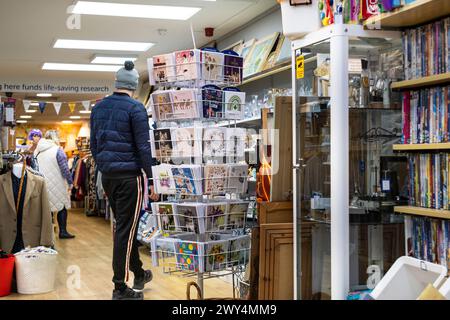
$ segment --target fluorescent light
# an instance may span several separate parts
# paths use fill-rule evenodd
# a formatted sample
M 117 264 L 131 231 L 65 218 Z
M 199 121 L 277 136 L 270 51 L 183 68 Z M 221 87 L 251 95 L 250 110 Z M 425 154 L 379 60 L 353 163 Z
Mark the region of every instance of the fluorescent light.
M 201 10 L 201 8 L 192 7 L 172 6 L 146 5 L 97 2 L 78 1 L 71 12 L 75 14 L 98 15 L 109 16 L 130 17 L 139 18 L 160 19 L 177 20 L 187 20 Z
M 109 72 L 117 72 L 123 66 L 115 65 L 103 65 L 81 64 L 77 64 L 57 63 L 44 63 L 43 67 L 41 68 L 44 70 L 49 70 L 72 71 L 88 71 Z
M 73 121 L 69 120 L 63 120 L 62 123 L 65 124 L 69 124 L 73 123 Z
M 95 56 L 91 63 L 96 64 L 109 64 L 120 65 L 124 65 L 125 61 L 135 61 L 138 59 L 135 57 L 115 57 L 99 56 Z
M 30 106 L 39 106 L 39 103 L 37 102 L 34 102 L 30 103 Z
M 68 118 L 73 119 L 81 119 L 81 116 L 71 116 Z
M 20 118 L 25 119 L 30 119 L 33 117 L 30 115 L 21 115 Z
M 16 123 L 27 123 L 27 120 L 17 120 Z
M 37 97 L 52 97 L 52 94 L 50 93 L 39 93 L 38 92 Z
M 150 49 L 154 45 L 153 43 L 135 42 L 104 41 L 88 40 L 77 40 L 63 39 L 59 39 L 54 43 L 54 48 L 73 49 L 103 50 L 120 51 L 146 51 Z
M 34 113 L 38 111 L 36 110 L 29 110 L 31 109 L 24 111 L 27 113 Z
M 89 114 L 92 112 L 89 110 L 80 110 L 79 113 L 82 114 Z

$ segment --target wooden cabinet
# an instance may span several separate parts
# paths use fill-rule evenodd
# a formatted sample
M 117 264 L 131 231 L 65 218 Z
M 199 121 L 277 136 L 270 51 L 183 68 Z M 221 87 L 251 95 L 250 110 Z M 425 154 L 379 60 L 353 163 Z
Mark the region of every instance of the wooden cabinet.
M 265 300 L 289 300 L 293 299 L 293 268 L 294 264 L 293 257 L 293 223 L 275 223 L 273 224 L 264 224 L 260 225 L 260 242 L 259 277 L 259 283 L 258 298 Z

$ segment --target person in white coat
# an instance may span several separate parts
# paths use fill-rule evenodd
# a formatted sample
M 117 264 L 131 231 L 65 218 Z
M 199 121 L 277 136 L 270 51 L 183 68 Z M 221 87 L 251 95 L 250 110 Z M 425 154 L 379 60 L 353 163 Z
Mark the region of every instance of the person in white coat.
M 34 155 L 38 165 L 39 171 L 45 177 L 48 190 L 50 206 L 52 212 L 57 212 L 57 219 L 59 227 L 59 239 L 68 239 L 76 237 L 67 231 L 67 209 L 70 209 L 71 204 L 70 199 L 70 194 L 73 184 L 72 177 L 68 168 L 68 163 L 66 155 L 59 145 L 59 140 L 55 131 L 48 131 L 44 139 L 40 139 L 34 152 Z

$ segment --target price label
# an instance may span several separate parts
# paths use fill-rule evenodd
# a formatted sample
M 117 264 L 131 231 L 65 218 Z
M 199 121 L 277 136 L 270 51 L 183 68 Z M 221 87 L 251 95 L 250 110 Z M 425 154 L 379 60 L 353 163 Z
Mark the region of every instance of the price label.
M 303 79 L 304 77 L 304 67 L 305 69 L 304 62 L 304 56 L 302 55 L 300 55 L 296 57 L 296 78 L 299 79 Z

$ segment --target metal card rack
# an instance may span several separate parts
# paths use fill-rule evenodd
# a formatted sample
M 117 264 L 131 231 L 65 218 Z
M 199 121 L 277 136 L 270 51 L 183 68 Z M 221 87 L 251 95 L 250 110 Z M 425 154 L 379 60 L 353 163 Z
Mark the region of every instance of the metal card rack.
M 172 134 L 166 140 L 153 137 L 151 142 L 157 159 L 168 168 L 184 168 L 182 164 L 200 168 L 196 172 L 201 174 L 187 178 L 185 174 L 172 174 L 164 178 L 166 187 L 163 193 L 168 195 L 168 201 L 152 204 L 158 223 L 158 234 L 151 239 L 151 248 L 153 260 L 157 265 L 161 261 L 165 273 L 188 277 L 197 276 L 197 282 L 204 296 L 203 280 L 230 275 L 233 280 L 233 298 L 237 290 L 235 280 L 241 278 L 249 262 L 250 250 L 250 238 L 246 228 L 250 202 L 242 200 L 248 185 L 248 169 L 244 175 L 230 173 L 227 168 L 225 176 L 206 175 L 205 170 L 209 165 L 244 164 L 245 152 L 240 146 L 246 142 L 239 140 L 236 136 L 228 139 L 225 130 L 222 139 L 204 137 L 202 132 L 202 136 L 197 135 L 175 139 Z M 224 101 L 224 87 L 240 86 L 244 67 L 207 62 L 199 61 L 159 66 L 154 66 L 153 59 L 149 59 L 149 82 L 166 90 L 158 91 L 152 95 L 164 94 L 165 98 L 160 100 L 151 98 L 149 104 L 152 108 L 152 113 L 158 124 L 158 130 L 181 128 L 217 128 L 222 131 L 228 128 L 219 128 L 219 122 L 228 121 L 228 126 L 237 127 L 237 121 L 243 119 L 245 98 L 236 104 L 236 109 L 242 111 L 238 116 L 236 112 L 226 113 L 226 106 L 232 104 Z M 174 91 L 168 88 L 182 88 L 192 90 L 193 101 L 187 101 L 187 107 L 198 112 L 193 116 L 174 112 L 174 101 L 165 99 Z M 204 211 L 201 216 L 172 211 L 173 217 L 169 218 L 167 214 L 160 213 L 156 208 L 163 204 L 172 204 L 172 209 L 177 206 L 194 206 L 197 214 L 197 206 L 202 207 Z M 206 89 L 213 93 L 220 90 L 220 100 L 204 94 L 204 85 L 215 85 L 221 89 L 210 88 Z M 226 210 L 208 215 L 207 209 L 215 205 L 224 205 Z M 245 212 L 232 212 L 231 204 L 246 204 Z M 190 147 L 181 152 L 175 148 L 177 142 Z M 221 145 L 221 150 L 207 149 L 208 143 Z M 196 192 L 182 186 L 184 182 L 195 185 Z M 210 106 L 215 111 L 210 114 L 204 114 L 204 108 Z M 231 179 L 241 182 L 240 186 L 228 184 Z M 154 174 L 154 182 L 159 185 L 162 179 Z M 203 57 L 199 50 L 194 50 L 197 57 Z M 181 245 L 186 245 L 188 250 L 181 252 Z M 240 248 L 234 248 L 232 244 L 240 242 Z M 211 249 L 208 255 L 207 248 Z

